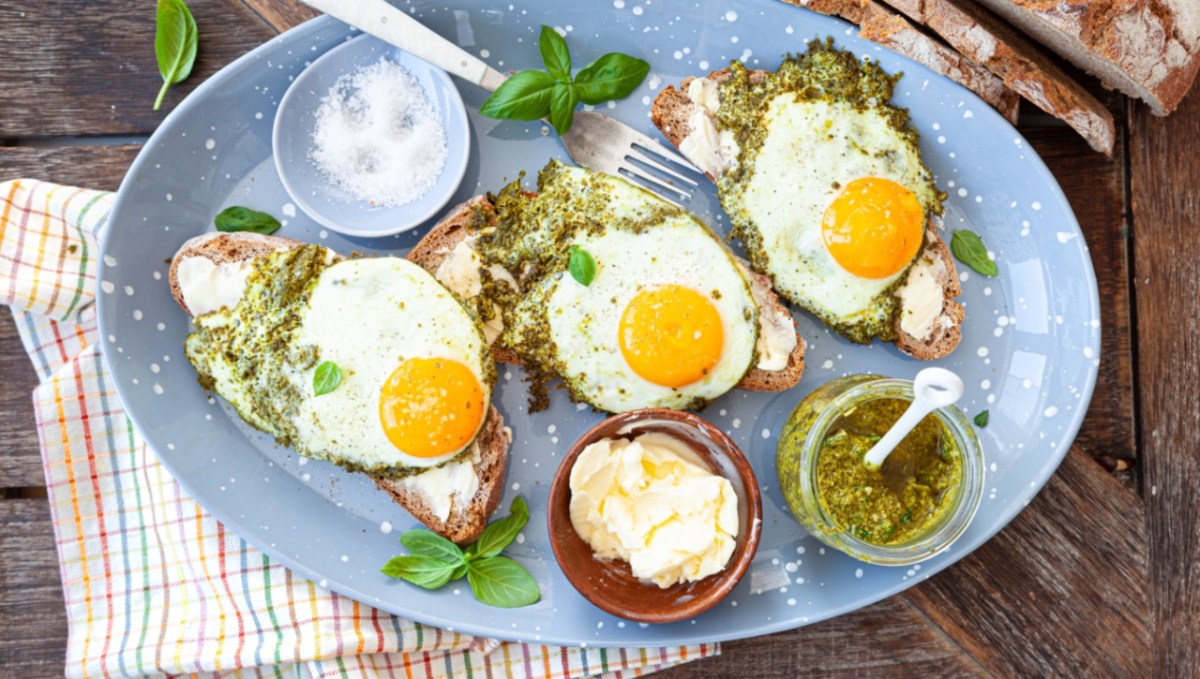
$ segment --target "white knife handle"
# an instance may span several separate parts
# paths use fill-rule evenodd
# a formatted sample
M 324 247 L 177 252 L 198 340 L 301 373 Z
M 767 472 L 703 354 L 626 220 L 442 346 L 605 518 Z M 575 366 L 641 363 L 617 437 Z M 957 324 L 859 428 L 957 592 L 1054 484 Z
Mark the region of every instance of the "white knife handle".
M 483 62 L 383 0 L 301 0 L 306 4 L 408 52 L 472 83 L 493 91 L 507 78 Z

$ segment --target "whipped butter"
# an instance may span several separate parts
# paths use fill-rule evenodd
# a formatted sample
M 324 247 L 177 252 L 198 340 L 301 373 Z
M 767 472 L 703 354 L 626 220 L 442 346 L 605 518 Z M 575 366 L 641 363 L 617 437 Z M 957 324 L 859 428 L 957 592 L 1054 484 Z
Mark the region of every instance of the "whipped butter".
M 450 462 L 435 468 L 392 482 L 408 490 L 417 492 L 424 498 L 431 513 L 440 521 L 446 521 L 456 500 L 461 504 L 466 504 L 478 492 L 479 480 L 474 467 L 480 454 L 478 440 L 472 446 L 472 455 L 465 460 Z
M 468 236 L 456 244 L 454 248 L 444 252 L 445 256 L 433 276 L 448 289 L 466 300 L 472 299 L 482 292 L 482 276 L 483 262 L 475 247 L 478 236 Z M 487 343 L 492 344 L 503 331 L 504 326 L 498 307 L 489 319 L 483 321 L 483 330 Z M 515 289 L 516 282 L 508 271 L 499 265 L 492 265 L 486 269 L 494 279 L 504 281 Z
M 597 558 L 605 560 L 618 559 L 628 561 L 634 576 L 664 588 L 680 583 L 697 581 L 724 569 L 733 553 L 739 528 L 737 497 L 729 480 L 711 472 L 701 459 L 678 439 L 663 433 L 645 433 L 633 439 L 601 439 L 584 448 L 570 474 L 570 516 L 574 529 L 593 549 Z
M 937 256 L 931 260 L 924 258 L 914 265 L 904 284 L 897 290 L 896 294 L 900 302 L 900 327 L 903 332 L 920 340 L 928 340 L 931 336 L 944 307 L 944 296 L 940 281 L 946 274 L 944 262 Z
M 738 147 L 731 132 L 727 131 L 718 132 L 715 121 L 715 117 L 719 108 L 718 82 L 705 78 L 695 78 L 689 84 L 686 94 L 695 106 L 688 120 L 689 133 L 680 141 L 679 150 L 700 169 L 711 175 L 717 175 L 735 165 L 738 153 Z
M 224 308 L 233 309 L 243 295 L 247 281 L 254 268 L 252 259 L 241 260 L 217 264 L 205 257 L 199 256 L 191 256 L 180 259 L 176 271 L 176 278 L 185 303 L 190 313 L 195 317 Z

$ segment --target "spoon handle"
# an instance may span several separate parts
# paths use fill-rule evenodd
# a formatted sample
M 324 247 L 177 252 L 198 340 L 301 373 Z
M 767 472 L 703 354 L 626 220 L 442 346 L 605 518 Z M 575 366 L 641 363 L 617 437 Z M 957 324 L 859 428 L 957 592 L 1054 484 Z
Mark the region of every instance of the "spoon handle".
M 933 410 L 931 406 L 913 401 L 900 418 L 868 452 L 863 459 L 865 464 L 872 469 L 879 469 L 887 457 L 908 433 L 912 431 L 921 420 Z
M 302 0 L 305 4 L 408 52 L 472 83 L 493 91 L 506 79 L 504 75 L 383 0 Z

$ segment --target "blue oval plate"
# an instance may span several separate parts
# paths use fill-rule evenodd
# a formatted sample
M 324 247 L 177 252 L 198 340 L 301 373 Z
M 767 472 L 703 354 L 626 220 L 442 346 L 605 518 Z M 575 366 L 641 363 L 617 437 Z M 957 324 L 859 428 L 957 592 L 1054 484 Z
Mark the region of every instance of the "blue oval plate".
M 451 77 L 445 71 L 369 35 L 361 35 L 325 53 L 309 65 L 288 88 L 275 114 L 272 138 L 276 171 L 292 199 L 303 212 L 324 226 L 350 236 L 375 237 L 392 235 L 417 226 L 437 214 L 455 193 L 465 173 L 470 153 L 470 130 L 464 105 Z M 387 207 L 355 199 L 333 184 L 309 158 L 317 111 L 322 100 L 340 77 L 375 63 L 384 58 L 401 66 L 413 76 L 427 95 L 446 132 L 447 154 L 439 177 L 427 192 L 407 204 Z
M 509 552 L 529 568 L 544 594 L 539 604 L 514 611 L 477 604 L 463 582 L 432 593 L 383 577 L 378 568 L 400 549 L 398 533 L 417 524 L 364 477 L 300 458 L 247 427 L 199 388 L 180 346 L 191 324 L 168 293 L 165 262 L 186 239 L 211 229 L 212 217 L 226 204 L 240 204 L 280 215 L 287 221 L 280 234 L 346 251 L 405 253 L 429 226 L 382 240 L 349 239 L 330 233 L 295 210 L 281 184 L 271 154 L 271 123 L 279 98 L 307 63 L 353 34 L 344 24 L 321 17 L 247 54 L 202 85 L 168 117 L 140 154 L 123 184 L 102 244 L 106 261 L 99 307 L 104 349 L 121 397 L 137 427 L 192 496 L 241 536 L 317 583 L 384 610 L 459 631 L 501 638 L 569 644 L 646 646 L 738 638 L 793 628 L 865 606 L 940 571 L 990 538 L 1026 505 L 1060 463 L 1085 414 L 1097 374 L 1100 330 L 1097 288 L 1086 245 L 1066 200 L 1042 162 L 1016 131 L 966 89 L 858 37 L 845 23 L 771 1 L 622 0 L 585 6 L 546 0 L 504 6 L 478 0 L 455 0 L 451 8 L 418 1 L 409 5 L 418 19 L 500 69 L 540 67 L 535 38 L 543 22 L 565 31 L 577 68 L 614 49 L 646 58 L 653 70 L 639 91 L 605 111 L 651 134 L 648 106 L 662 86 L 740 58 L 759 68 L 775 68 L 785 52 L 802 50 L 808 39 L 833 35 L 840 45 L 876 59 L 890 72 L 904 71 L 895 99 L 911 109 L 926 161 L 947 193 L 946 227 L 975 229 L 995 253 L 1000 272 L 993 280 L 964 270 L 965 336 L 956 353 L 938 363 L 963 375 L 968 389 L 961 405 L 971 415 L 990 409 L 990 425 L 979 431 L 988 466 L 983 503 L 971 527 L 949 551 L 912 569 L 869 566 L 823 547 L 791 518 L 775 483 L 774 451 L 778 429 L 797 401 L 814 387 L 838 375 L 868 371 L 910 379 L 922 365 L 887 345 L 855 346 L 838 338 L 804 313 L 796 317 L 809 346 L 804 380 L 786 393 L 731 392 L 702 412 L 742 446 L 763 485 L 764 527 L 756 561 L 737 589 L 718 607 L 691 621 L 647 627 L 620 621 L 587 604 L 560 573 L 547 542 L 545 502 L 554 470 L 573 439 L 601 418 L 555 393 L 551 409 L 530 416 L 519 369 L 502 366 L 496 401 L 515 433 L 504 507 L 519 493 L 529 502 L 532 520 Z M 457 200 L 500 187 L 523 170 L 534 174 L 551 157 L 566 158 L 558 139 L 540 124 L 491 120 L 475 114 L 487 93 L 458 81 L 476 141 Z M 688 205 L 720 232 L 728 226 L 709 187 Z

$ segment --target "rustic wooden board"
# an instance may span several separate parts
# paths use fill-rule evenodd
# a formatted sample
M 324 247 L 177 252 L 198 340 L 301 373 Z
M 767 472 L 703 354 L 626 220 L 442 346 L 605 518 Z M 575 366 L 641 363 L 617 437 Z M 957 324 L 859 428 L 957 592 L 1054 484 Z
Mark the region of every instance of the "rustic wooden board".
M 1077 445 L 1070 451 L 1059 471 L 1028 507 L 1005 530 L 954 567 L 909 592 L 908 598 L 967 652 L 996 677 L 1027 676 L 1133 677 L 1143 675 L 1149 662 L 1151 630 L 1143 514 L 1139 498 L 1101 470 Z
M 3 632 L 0 636 L 0 676 L 37 678 L 62 676 L 68 632 L 49 506 L 45 499 L 7 499 L 0 502 L 0 554 L 4 555 L 4 565 L 0 569 L 0 622 Z
M 155 3 L 118 0 L 93 0 L 88 2 L 0 3 L 0 53 L 3 57 L 0 79 L 4 102 L 0 123 L 0 139 L 57 136 L 148 135 L 182 97 L 230 61 L 263 42 L 274 33 L 242 3 L 225 0 L 193 0 L 189 2 L 201 36 L 197 61 L 191 77 L 172 89 L 159 112 L 151 110 L 161 82 L 154 51 Z
M 893 597 L 849 614 L 800 629 L 769 636 L 723 643 L 721 656 L 693 662 L 652 675 L 662 679 L 684 679 L 706 677 L 741 678 L 875 675 L 962 678 L 987 674 L 943 632 L 930 624 L 922 613 L 902 597 Z
M 1130 152 L 1138 354 L 1138 380 L 1141 405 L 1143 485 L 1148 531 L 1152 609 L 1155 623 L 1153 674 L 1164 677 L 1200 676 L 1200 536 L 1196 518 L 1200 511 L 1200 335 L 1197 331 L 1200 314 L 1200 162 L 1200 89 L 1195 89 L 1169 118 L 1155 118 L 1142 106 L 1136 106 L 1131 117 Z

